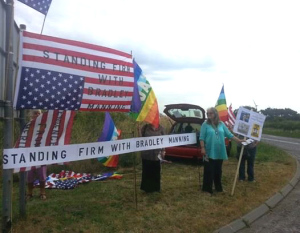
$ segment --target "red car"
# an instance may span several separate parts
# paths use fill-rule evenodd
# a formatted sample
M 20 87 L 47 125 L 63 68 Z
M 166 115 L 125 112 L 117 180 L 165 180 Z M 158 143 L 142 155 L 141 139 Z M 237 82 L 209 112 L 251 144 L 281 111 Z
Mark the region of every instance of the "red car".
M 166 156 L 169 157 L 195 158 L 203 159 L 201 154 L 199 138 L 200 130 L 202 124 L 205 120 L 205 110 L 199 106 L 190 104 L 171 104 L 165 106 L 164 113 L 170 118 L 174 121 L 174 123 L 171 128 L 169 134 L 192 133 L 196 133 L 197 140 L 196 144 L 171 147 L 166 148 Z
M 166 148 L 166 157 L 176 157 L 197 159 L 201 159 L 204 157 L 201 153 L 199 138 L 201 126 L 206 119 L 205 114 L 205 110 L 201 107 L 196 105 L 188 104 L 171 104 L 169 105 L 165 105 L 164 113 L 170 118 L 174 121 L 174 123 L 171 128 L 169 134 L 192 133 L 196 133 L 197 143 L 195 144 L 172 147 Z M 231 144 L 230 140 L 225 139 L 225 143 L 228 155 L 230 150 Z

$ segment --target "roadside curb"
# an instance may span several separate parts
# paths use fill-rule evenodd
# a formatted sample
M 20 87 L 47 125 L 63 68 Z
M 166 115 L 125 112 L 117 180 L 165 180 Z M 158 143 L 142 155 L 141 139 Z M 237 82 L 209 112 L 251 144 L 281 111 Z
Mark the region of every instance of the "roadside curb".
M 251 224 L 258 219 L 267 213 L 275 207 L 276 207 L 278 203 L 282 201 L 295 187 L 298 183 L 300 179 L 300 167 L 299 162 L 295 156 L 291 155 L 289 155 L 295 158 L 297 167 L 296 172 L 294 176 L 289 182 L 286 186 L 284 186 L 281 190 L 271 197 L 261 205 L 247 214 L 238 219 L 219 229 L 213 232 L 216 233 L 234 233 L 247 227 L 250 227 Z

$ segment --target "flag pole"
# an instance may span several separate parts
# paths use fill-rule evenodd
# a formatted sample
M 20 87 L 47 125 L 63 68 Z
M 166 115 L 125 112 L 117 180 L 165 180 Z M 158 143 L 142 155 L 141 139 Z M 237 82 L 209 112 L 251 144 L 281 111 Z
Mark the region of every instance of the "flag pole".
M 22 171 L 19 174 L 20 179 L 19 184 L 19 213 L 21 218 L 25 218 L 26 216 L 26 173 L 28 172 Z M 26 122 L 25 121 L 25 110 L 20 110 L 19 121 L 20 129 L 21 131 L 24 127 Z M 20 26 L 20 30 L 21 32 L 26 30 L 26 25 L 22 24 Z M 17 57 L 17 61 L 19 61 L 19 48 L 20 50 L 19 43 L 18 42 Z M 17 66 L 17 70 L 19 69 L 19 66 Z M 18 72 L 16 71 L 16 76 Z M 20 36 L 19 39 L 20 41 Z
M 42 35 L 45 23 L 45 21 L 47 16 L 46 14 L 43 21 L 42 30 L 41 28 L 41 33 L 40 34 Z
M 136 160 L 137 152 L 134 152 L 133 164 L 134 166 L 134 198 L 136 211 L 138 208 L 137 193 L 137 186 L 136 171 Z M 133 138 L 135 136 L 135 132 L 133 131 L 132 130 L 132 134 Z M 139 128 L 139 122 L 138 124 L 138 130 Z M 139 132 L 138 133 L 139 135 Z

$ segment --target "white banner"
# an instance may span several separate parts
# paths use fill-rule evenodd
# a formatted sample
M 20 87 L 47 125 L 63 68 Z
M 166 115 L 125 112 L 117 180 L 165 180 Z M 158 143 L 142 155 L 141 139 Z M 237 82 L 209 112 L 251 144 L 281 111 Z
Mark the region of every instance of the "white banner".
M 122 154 L 139 151 L 163 148 L 196 143 L 196 133 L 190 133 L 188 134 L 179 134 L 148 137 L 144 137 L 120 140 L 112 141 L 78 144 L 59 146 L 38 147 L 20 148 L 4 149 L 3 154 L 3 169 L 12 169 L 24 167 L 43 165 L 47 165 L 59 163 L 83 160 L 109 156 L 117 154 Z

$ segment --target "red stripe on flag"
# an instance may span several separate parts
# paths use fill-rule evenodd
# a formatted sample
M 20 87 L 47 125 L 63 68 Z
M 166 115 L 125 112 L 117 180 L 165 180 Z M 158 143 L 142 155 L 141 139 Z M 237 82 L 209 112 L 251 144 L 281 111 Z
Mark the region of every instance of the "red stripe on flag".
M 106 90 L 95 88 L 92 89 L 84 88 L 83 94 L 92 95 L 99 97 L 108 97 L 112 96 L 113 97 L 117 97 L 124 98 L 125 96 L 125 95 L 124 91 L 121 91 L 111 90 L 111 92 L 110 92 Z M 126 95 L 126 97 L 129 97 L 133 96 L 133 92 L 127 92 Z
M 34 128 L 36 120 L 35 118 L 34 121 L 33 119 L 30 123 L 30 126 L 27 136 L 25 147 L 30 147 L 31 145 L 31 143 L 33 135 Z
M 116 75 L 117 76 L 134 77 L 134 73 L 132 72 L 128 72 L 115 70 L 109 69 L 102 69 L 94 70 L 97 68 L 87 66 L 79 65 L 81 64 L 76 64 L 68 63 L 63 61 L 51 59 L 43 57 L 28 55 L 23 55 L 23 61 L 29 61 L 33 62 L 46 64 L 51 65 L 57 65 L 55 66 L 70 68 L 76 70 L 76 69 L 90 72 L 98 72 L 102 74 Z
M 64 145 L 70 144 L 71 139 L 71 135 L 72 129 L 74 118 L 76 114 L 76 112 L 75 111 L 71 111 L 71 113 L 69 117 L 69 121 L 67 122 L 67 126 L 64 139 Z
M 49 130 L 48 136 L 47 134 L 46 145 L 44 146 L 50 146 L 57 145 L 58 136 L 54 142 L 53 141 L 53 137 L 52 139 L 53 133 L 53 131 L 56 124 L 56 119 L 58 115 L 58 110 L 54 110 L 52 116 L 53 114 L 51 122 L 49 120 L 50 125 Z
M 74 117 L 76 113 L 75 111 L 53 110 L 52 112 L 48 111 L 39 116 L 40 124 L 36 125 L 37 117 L 29 123 L 30 127 L 26 132 L 22 132 L 23 135 L 27 134 L 26 143 L 26 147 L 31 147 L 32 144 L 34 147 L 47 146 L 52 145 L 51 140 L 51 136 L 55 134 L 57 138 L 54 144 L 56 145 L 63 144 L 61 145 L 69 144 L 71 138 L 71 134 L 73 122 Z M 27 171 L 41 166 L 33 166 L 31 167 L 25 167 L 17 169 L 14 169 L 14 172 Z M 59 143 L 59 140 L 64 134 L 63 143 Z M 68 125 L 65 128 L 65 122 Z M 44 128 L 47 127 L 47 130 Z M 59 119 L 59 115 L 61 118 Z M 47 131 L 47 136 L 46 134 Z
M 93 109 L 85 107 L 84 109 L 83 107 L 79 109 L 81 110 L 79 111 L 86 111 L 97 112 L 101 111 L 99 112 L 107 112 L 105 111 L 114 112 L 123 112 L 127 113 L 131 110 L 130 109 L 126 109 L 114 108 L 116 109 L 108 108 L 103 108 L 102 110 L 101 106 L 98 110 L 98 108 L 93 108 Z
M 111 85 L 115 86 L 126 87 L 132 87 L 134 86 L 134 82 L 129 82 L 123 81 L 119 82 L 121 81 L 110 80 L 102 81 L 104 80 L 99 81 L 99 79 L 93 78 L 85 77 L 85 82 L 93 84 L 104 85 L 102 86 L 107 85 L 111 86 Z
M 29 42 L 23 43 L 23 48 L 43 52 L 43 56 L 49 56 L 49 53 L 53 53 L 53 56 L 55 53 L 56 59 L 58 55 L 63 56 L 69 56 L 77 58 L 86 58 L 90 60 L 95 61 L 101 62 L 105 65 L 106 63 L 113 64 L 117 64 L 133 68 L 133 64 L 129 62 L 124 61 L 111 58 L 107 57 L 94 55 L 86 53 L 73 51 L 71 50 L 64 49 L 53 47 L 35 44 L 27 43 Z M 73 58 L 67 57 L 69 58 L 72 64 Z M 95 68 L 99 68 L 106 69 L 101 67 L 93 67 Z
M 103 52 L 111 53 L 117 55 L 123 56 L 128 58 L 132 58 L 132 55 L 127 53 L 123 52 L 113 49 L 97 45 L 90 44 L 82 42 L 69 40 L 65 39 L 48 36 L 39 34 L 32 33 L 30 32 L 24 31 L 23 34 L 25 36 L 31 38 L 43 40 L 48 41 L 55 42 L 63 44 L 76 46 L 86 48 L 95 50 Z
M 82 99 L 82 104 L 94 104 L 109 105 L 130 105 L 131 103 L 131 101 L 108 101 L 102 100 L 86 99 Z

